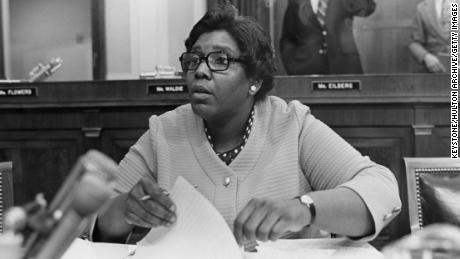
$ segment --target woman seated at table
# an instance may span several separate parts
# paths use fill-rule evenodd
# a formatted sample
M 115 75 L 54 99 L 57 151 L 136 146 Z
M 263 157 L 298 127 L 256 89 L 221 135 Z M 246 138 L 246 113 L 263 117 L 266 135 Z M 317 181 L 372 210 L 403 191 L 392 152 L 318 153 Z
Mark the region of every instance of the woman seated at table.
M 185 43 L 186 51 L 180 58 L 188 86 L 190 103 L 158 116 L 151 116 L 148 130 L 131 148 L 119 165 L 118 196 L 113 199 L 108 209 L 99 215 L 93 234 L 94 241 L 125 242 L 134 226 L 149 228 L 174 224 L 176 217 L 174 203 L 164 190 L 170 189 L 178 176 L 184 177 L 205 197 L 216 207 L 233 231 L 236 239 L 240 245 L 255 240 L 276 240 L 289 233 L 302 231 L 304 237 L 319 237 L 322 230 L 366 241 L 372 240 L 399 211 L 400 203 L 396 179 L 388 169 L 373 162 L 367 157 L 362 155 L 327 126 L 312 115 L 309 108 L 297 101 L 286 102 L 276 96 L 267 96 L 267 92 L 273 87 L 274 59 L 269 36 L 258 23 L 247 17 L 239 16 L 233 5 L 223 4 L 205 15 L 193 28 Z

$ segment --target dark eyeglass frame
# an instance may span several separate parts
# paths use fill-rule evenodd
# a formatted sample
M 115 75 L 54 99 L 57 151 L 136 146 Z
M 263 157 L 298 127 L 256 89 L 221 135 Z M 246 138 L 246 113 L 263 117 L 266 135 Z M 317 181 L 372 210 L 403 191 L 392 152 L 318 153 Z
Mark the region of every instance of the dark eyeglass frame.
M 195 52 L 183 52 L 179 58 L 181 65 L 183 71 L 186 72 L 190 71 L 194 71 L 198 68 L 202 61 L 205 61 L 207 66 L 211 72 L 218 72 L 227 70 L 229 67 L 231 62 L 235 62 L 244 63 L 246 62 L 246 60 L 239 58 L 235 58 L 228 55 L 227 53 L 218 51 L 216 52 L 210 52 L 205 56 L 199 54 Z M 215 69 L 210 66 L 209 61 L 209 57 L 214 54 L 223 54 L 225 55 L 228 62 L 227 63 L 225 68 L 219 69 Z M 199 59 L 196 68 L 192 69 L 186 68 L 183 62 L 184 55 L 196 55 Z

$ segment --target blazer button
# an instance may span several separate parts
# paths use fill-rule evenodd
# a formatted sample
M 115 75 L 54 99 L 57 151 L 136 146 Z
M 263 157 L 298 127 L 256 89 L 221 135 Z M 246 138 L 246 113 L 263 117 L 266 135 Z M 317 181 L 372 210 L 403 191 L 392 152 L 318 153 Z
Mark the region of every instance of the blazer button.
M 320 54 L 324 54 L 324 50 L 322 49 L 321 49 L 317 52 Z
M 231 181 L 230 177 L 225 177 L 224 180 L 223 185 L 226 187 L 229 185 Z
M 327 31 L 325 30 L 323 30 L 322 33 L 323 36 L 326 36 L 327 35 Z

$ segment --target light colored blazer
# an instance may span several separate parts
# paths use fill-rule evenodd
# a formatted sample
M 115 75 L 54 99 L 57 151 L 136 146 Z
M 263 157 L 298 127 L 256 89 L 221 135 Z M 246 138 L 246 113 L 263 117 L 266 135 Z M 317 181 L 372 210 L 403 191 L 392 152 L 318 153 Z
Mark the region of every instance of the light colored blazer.
M 441 23 L 436 14 L 435 2 L 436 0 L 425 0 L 417 5 L 417 10 L 410 38 L 411 41 L 409 45 L 410 50 L 418 62 L 422 62 L 426 54 L 429 53 L 436 55 L 440 53 L 450 53 L 449 44 L 449 35 L 442 32 Z
M 271 96 L 256 103 L 254 123 L 247 143 L 235 160 L 228 166 L 215 154 L 204 132 L 202 119 L 193 112 L 189 103 L 159 116 L 151 116 L 149 124 L 149 129 L 129 151 L 120 163 L 117 191 L 121 193 L 128 192 L 143 175 L 150 174 L 157 180 L 161 188 L 170 189 L 178 176 L 182 176 L 216 207 L 231 228 L 235 217 L 251 198 L 260 197 L 276 199 L 289 199 L 307 192 L 342 187 L 349 188 L 357 192 L 366 204 L 373 218 L 375 233 L 362 239 L 369 240 L 373 238 L 398 214 L 401 203 L 398 193 L 398 187 L 395 177 L 388 169 L 373 162 L 361 154 L 323 123 L 311 115 L 309 108 L 297 101 L 287 103 L 282 99 Z M 312 226 L 304 234 L 308 237 L 318 237 L 317 229 Z

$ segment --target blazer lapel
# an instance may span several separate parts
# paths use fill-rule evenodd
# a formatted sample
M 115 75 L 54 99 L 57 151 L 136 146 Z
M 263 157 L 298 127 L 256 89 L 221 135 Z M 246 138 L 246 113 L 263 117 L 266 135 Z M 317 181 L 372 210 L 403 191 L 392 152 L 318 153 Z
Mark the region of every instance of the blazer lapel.
M 250 134 L 248 140 L 246 144 L 240 153 L 230 165 L 229 167 L 233 169 L 237 173 L 239 182 L 243 182 L 247 177 L 253 173 L 257 165 L 261 162 L 261 158 L 265 151 L 264 147 L 267 134 L 269 128 L 268 121 L 270 114 L 267 114 L 267 97 L 265 100 L 261 100 L 255 104 L 255 112 L 254 123 Z
M 194 154 L 198 162 L 201 166 L 205 174 L 209 175 L 208 176 L 215 185 L 220 185 L 225 177 L 234 175 L 235 173 L 232 168 L 226 165 L 215 153 L 205 135 L 204 131 L 204 127 L 202 118 L 197 115 L 190 109 L 190 116 L 186 116 L 185 126 L 187 130 L 187 136 L 190 144 L 192 148 Z

